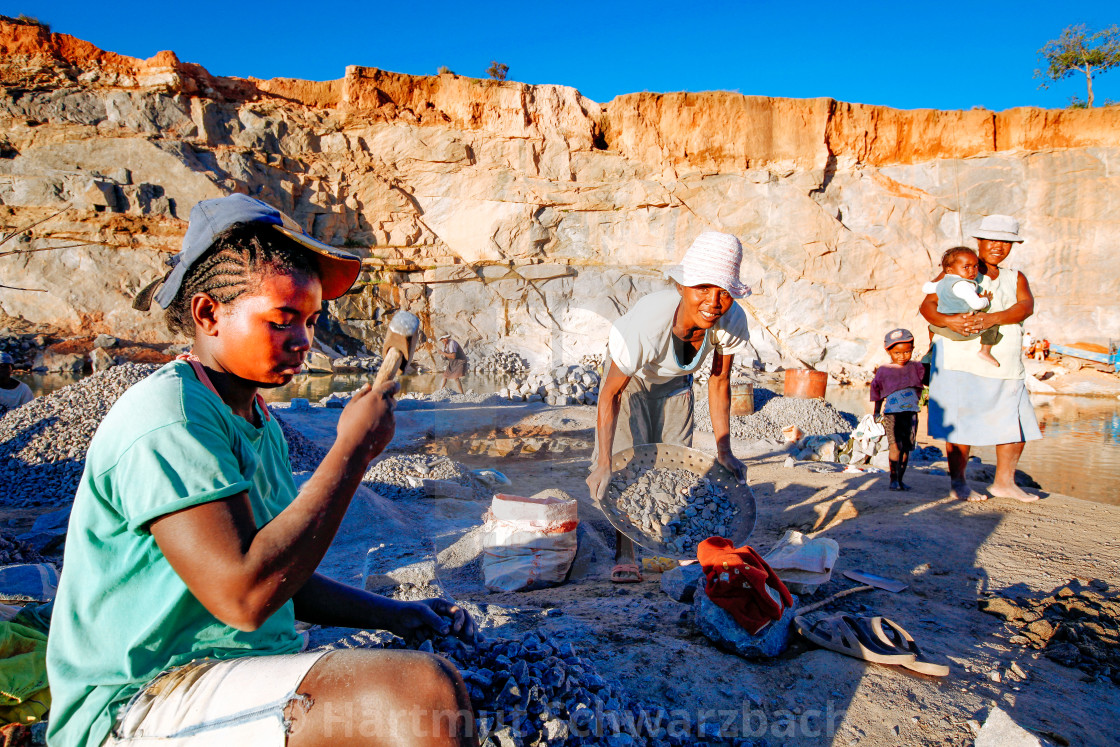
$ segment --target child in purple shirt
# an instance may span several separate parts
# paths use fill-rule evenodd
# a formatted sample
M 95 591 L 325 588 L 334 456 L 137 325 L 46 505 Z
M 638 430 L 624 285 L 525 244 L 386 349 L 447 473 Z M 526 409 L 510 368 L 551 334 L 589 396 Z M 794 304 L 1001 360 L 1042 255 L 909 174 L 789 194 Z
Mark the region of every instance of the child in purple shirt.
M 874 414 L 884 427 L 888 439 L 890 471 L 890 490 L 903 491 L 910 489 L 902 481 L 908 464 L 909 454 L 915 447 L 918 424 L 919 402 L 925 370 L 922 363 L 911 361 L 914 347 L 914 338 L 911 332 L 905 329 L 895 329 L 886 334 L 884 346 L 892 362 L 878 367 L 870 387 L 870 399 L 875 403 Z

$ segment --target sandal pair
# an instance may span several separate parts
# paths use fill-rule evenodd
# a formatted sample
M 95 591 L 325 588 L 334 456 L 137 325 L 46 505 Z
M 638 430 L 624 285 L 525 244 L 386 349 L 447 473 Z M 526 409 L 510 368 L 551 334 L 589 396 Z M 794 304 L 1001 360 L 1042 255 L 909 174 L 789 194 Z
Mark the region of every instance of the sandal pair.
M 813 622 L 802 616 L 795 617 L 794 624 L 801 635 L 818 646 L 859 659 L 875 663 L 900 666 L 919 673 L 939 677 L 949 674 L 949 666 L 934 663 L 925 658 L 913 638 L 906 630 L 889 619 L 879 616 L 869 618 L 838 614 L 825 617 Z

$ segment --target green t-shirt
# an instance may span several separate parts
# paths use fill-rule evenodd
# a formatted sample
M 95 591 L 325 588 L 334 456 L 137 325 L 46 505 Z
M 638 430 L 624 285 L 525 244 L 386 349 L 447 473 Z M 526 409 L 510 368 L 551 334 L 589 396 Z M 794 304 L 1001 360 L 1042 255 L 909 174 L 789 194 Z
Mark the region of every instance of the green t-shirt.
M 145 684 L 163 671 L 202 658 L 226 659 L 249 655 L 294 653 L 301 649 L 290 599 L 255 632 L 242 632 L 217 620 L 193 595 L 159 549 L 148 528 L 151 521 L 169 513 L 248 491 L 257 527 L 263 526 L 290 504 L 296 493 L 284 438 L 274 418 L 258 429 L 236 414 L 197 378 L 189 363 L 176 360 L 129 389 L 110 410 L 92 440 L 72 510 L 61 577 L 49 635 L 47 664 L 52 700 L 47 742 L 52 746 L 101 745 L 109 734 L 118 713 Z

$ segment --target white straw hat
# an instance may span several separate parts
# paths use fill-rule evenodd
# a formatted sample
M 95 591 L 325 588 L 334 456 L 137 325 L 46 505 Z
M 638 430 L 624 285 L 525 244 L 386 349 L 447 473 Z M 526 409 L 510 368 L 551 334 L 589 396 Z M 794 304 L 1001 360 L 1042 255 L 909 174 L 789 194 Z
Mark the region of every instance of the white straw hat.
M 1019 223 L 1014 217 L 1003 215 L 990 215 L 983 218 L 978 228 L 971 233 L 974 238 L 1021 243 L 1025 240 L 1019 236 Z
M 681 264 L 669 267 L 665 271 L 666 275 L 681 285 L 691 287 L 708 284 L 716 286 L 728 291 L 733 298 L 743 298 L 751 293 L 750 288 L 739 280 L 739 275 L 742 256 L 742 247 L 739 239 L 732 235 L 718 232 L 704 232 L 697 237 L 686 252 Z

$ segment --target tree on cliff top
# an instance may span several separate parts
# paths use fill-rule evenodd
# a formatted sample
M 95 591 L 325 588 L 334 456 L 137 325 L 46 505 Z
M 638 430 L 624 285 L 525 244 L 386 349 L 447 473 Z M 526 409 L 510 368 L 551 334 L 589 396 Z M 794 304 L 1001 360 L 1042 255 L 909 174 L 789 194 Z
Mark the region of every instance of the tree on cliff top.
M 492 61 L 487 73 L 492 80 L 501 81 L 505 81 L 509 70 L 509 66 L 496 61 Z
M 1120 26 L 1115 25 L 1091 35 L 1083 23 L 1066 28 L 1058 39 L 1049 41 L 1039 52 L 1040 60 L 1047 68 L 1035 70 L 1035 77 L 1044 79 L 1041 88 L 1047 88 L 1050 81 L 1059 81 L 1077 72 L 1085 73 L 1087 85 L 1087 107 L 1092 108 L 1094 100 L 1092 83 L 1093 73 L 1102 73 L 1120 64 Z

